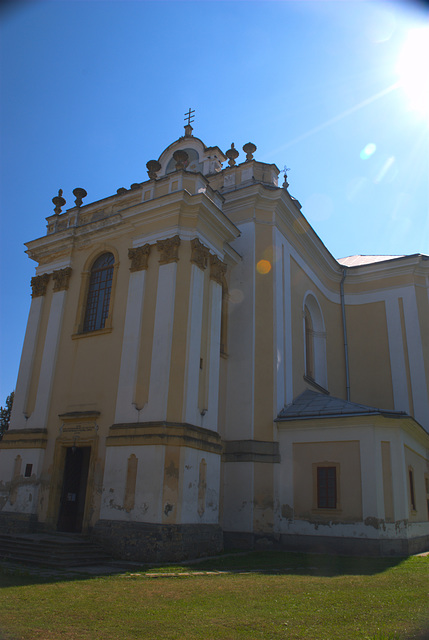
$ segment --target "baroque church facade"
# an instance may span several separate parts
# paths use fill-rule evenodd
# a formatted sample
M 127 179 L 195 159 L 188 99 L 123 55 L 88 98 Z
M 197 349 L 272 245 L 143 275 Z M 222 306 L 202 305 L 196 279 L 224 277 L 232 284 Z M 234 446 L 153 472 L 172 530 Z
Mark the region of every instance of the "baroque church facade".
M 234 145 L 224 154 L 218 147 L 206 147 L 187 123 L 184 135 L 147 163 L 148 179 L 95 203 L 83 204 L 84 189 L 75 189 L 75 206 L 63 212 L 62 191 L 53 200 L 56 212 L 47 218 L 47 235 L 27 244 L 28 254 L 38 265 L 32 282 L 32 297 L 10 426 L 0 444 L 0 526 L 4 532 L 57 531 L 87 534 L 118 557 L 143 561 L 170 560 L 215 553 L 225 548 L 276 548 L 366 554 L 400 555 L 426 550 L 429 542 L 429 256 L 354 256 L 337 262 L 302 215 L 300 202 L 289 194 L 287 180 L 280 186 L 278 167 L 255 160 L 256 145 L 246 143 L 241 163 Z

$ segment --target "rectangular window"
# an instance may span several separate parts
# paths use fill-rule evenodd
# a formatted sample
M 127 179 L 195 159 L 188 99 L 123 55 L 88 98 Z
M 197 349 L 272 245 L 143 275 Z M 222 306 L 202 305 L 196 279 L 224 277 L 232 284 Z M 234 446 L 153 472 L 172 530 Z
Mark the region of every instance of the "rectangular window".
M 32 473 L 33 464 L 26 464 L 25 470 L 24 477 L 31 477 Z
M 337 505 L 337 488 L 336 467 L 317 467 L 317 507 L 323 509 L 335 509 Z

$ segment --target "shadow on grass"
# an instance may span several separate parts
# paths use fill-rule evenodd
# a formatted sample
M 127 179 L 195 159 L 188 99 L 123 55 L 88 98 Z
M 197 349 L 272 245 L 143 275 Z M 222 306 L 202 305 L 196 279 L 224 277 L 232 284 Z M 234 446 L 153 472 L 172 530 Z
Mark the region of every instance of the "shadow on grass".
M 400 565 L 408 559 L 402 557 L 390 558 L 356 557 L 273 551 L 250 551 L 246 553 L 238 552 L 212 558 L 204 558 L 187 562 L 164 565 L 120 563 L 120 561 L 98 568 L 81 568 L 78 573 L 74 568 L 58 570 L 41 567 L 36 568 L 23 565 L 8 566 L 0 561 L 0 588 L 34 584 L 95 579 L 102 577 L 114 577 L 121 574 L 131 574 L 143 578 L 145 573 L 160 574 L 164 577 L 175 576 L 184 578 L 183 574 L 190 575 L 205 572 L 248 573 L 261 573 L 267 575 L 297 575 L 323 577 L 370 575 L 378 574 Z M 413 561 L 428 562 L 428 558 L 417 558 Z
M 265 574 L 314 575 L 328 577 L 347 575 L 371 575 L 381 573 L 404 562 L 407 559 L 403 557 L 387 558 L 357 557 L 291 552 L 265 551 L 254 551 L 247 554 L 227 555 L 212 559 L 204 559 L 190 566 L 200 570 L 259 571 Z

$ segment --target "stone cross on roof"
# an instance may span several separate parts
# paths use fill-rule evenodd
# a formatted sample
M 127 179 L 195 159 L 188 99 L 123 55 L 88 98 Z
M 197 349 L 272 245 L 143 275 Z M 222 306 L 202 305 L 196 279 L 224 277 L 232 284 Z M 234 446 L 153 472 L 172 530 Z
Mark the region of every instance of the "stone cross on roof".
M 184 120 L 188 120 L 187 125 L 190 125 L 194 120 L 194 118 L 195 110 L 191 110 L 191 108 L 190 107 L 188 112 L 184 114 L 185 116 Z

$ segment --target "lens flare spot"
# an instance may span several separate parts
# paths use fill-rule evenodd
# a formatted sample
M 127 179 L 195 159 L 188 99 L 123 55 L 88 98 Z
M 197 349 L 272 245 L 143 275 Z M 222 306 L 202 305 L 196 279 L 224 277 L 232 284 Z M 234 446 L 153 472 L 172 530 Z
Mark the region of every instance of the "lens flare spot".
M 429 58 L 429 28 L 425 26 L 421 28 L 411 29 L 408 34 L 398 58 L 396 70 L 399 76 L 399 82 L 408 98 L 409 104 L 412 110 L 419 112 L 423 115 L 429 116 L 429 84 L 427 81 L 427 62 Z
M 396 157 L 392 156 L 385 161 L 383 165 L 378 172 L 374 179 L 374 183 L 377 184 L 381 182 L 388 174 L 393 166 L 395 162 L 395 158 Z
M 376 145 L 373 143 L 368 143 L 360 153 L 360 159 L 365 160 L 372 156 L 376 150 Z
M 234 304 L 238 304 L 242 302 L 244 298 L 244 295 L 241 289 L 232 289 L 230 292 L 229 297 L 229 301 Z
M 271 269 L 271 265 L 270 261 L 263 259 L 261 259 L 257 264 L 256 268 L 258 272 L 262 275 L 268 274 Z

